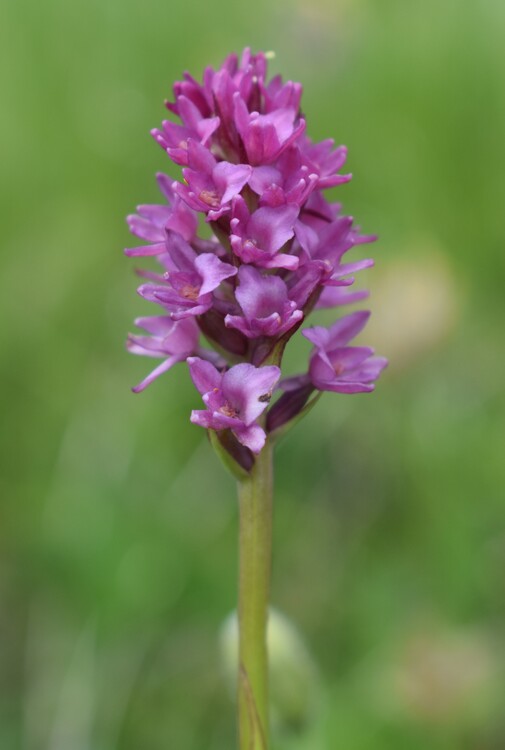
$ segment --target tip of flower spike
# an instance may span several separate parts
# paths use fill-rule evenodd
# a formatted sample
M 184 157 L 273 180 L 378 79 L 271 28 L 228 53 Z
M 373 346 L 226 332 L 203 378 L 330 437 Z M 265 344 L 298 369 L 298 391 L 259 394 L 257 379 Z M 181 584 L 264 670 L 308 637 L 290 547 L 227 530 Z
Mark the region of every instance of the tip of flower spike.
M 275 59 L 276 55 L 275 51 L 271 50 L 264 52 L 264 55 L 267 60 L 271 60 Z

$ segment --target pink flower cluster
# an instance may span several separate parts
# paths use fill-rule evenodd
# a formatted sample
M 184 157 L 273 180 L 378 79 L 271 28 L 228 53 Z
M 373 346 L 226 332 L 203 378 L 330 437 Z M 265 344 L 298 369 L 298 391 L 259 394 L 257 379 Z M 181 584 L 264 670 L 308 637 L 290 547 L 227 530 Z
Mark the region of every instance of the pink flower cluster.
M 217 71 L 207 67 L 201 84 L 188 74 L 174 85 L 174 101 L 165 106 L 179 121 L 166 120 L 152 134 L 174 163 L 182 166 L 183 181 L 172 182 L 166 175 L 158 174 L 158 184 L 166 202 L 161 205 L 141 205 L 128 220 L 130 230 L 146 243 L 125 251 L 128 256 L 155 256 L 161 267 L 160 273 L 139 272 L 145 279 L 138 294 L 161 307 L 163 314 L 134 321 L 147 335 L 129 335 L 128 348 L 134 353 L 164 359 L 133 391 L 140 391 L 177 362 L 186 361 L 206 408 L 192 413 L 191 420 L 205 428 L 229 434 L 236 443 L 257 454 L 263 446 L 267 431 L 277 429 L 298 414 L 314 390 L 354 393 L 369 391 L 387 362 L 368 348 L 348 345 L 366 323 L 368 312 L 358 312 L 339 318 L 332 327 L 306 329 L 303 333 L 314 346 L 306 374 L 280 382 L 283 347 L 314 309 L 336 307 L 363 299 L 368 293 L 346 290 L 354 282 L 353 274 L 374 264 L 371 259 L 344 262 L 347 251 L 376 238 L 360 234 L 350 217 L 342 215 L 340 204 L 328 202 L 323 191 L 349 181 L 352 175 L 339 173 L 346 160 L 346 147 L 335 148 L 332 139 L 314 144 L 305 134 L 305 121 L 300 112 L 301 85 L 277 76 L 267 82 L 267 55 L 244 50 L 241 59 L 231 54 Z M 265 415 L 273 390 L 285 391 Z M 212 232 L 200 232 L 206 222 Z M 201 334 L 211 348 L 201 346 Z

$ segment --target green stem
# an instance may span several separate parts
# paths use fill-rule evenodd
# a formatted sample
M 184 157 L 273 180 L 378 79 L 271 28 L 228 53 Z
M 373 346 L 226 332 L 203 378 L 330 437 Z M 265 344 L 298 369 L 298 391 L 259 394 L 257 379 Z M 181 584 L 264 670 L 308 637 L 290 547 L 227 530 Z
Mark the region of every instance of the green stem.
M 273 472 L 272 461 L 272 448 L 268 442 L 257 457 L 251 473 L 239 483 L 240 530 L 239 535 L 239 663 L 238 688 L 238 721 L 240 750 L 268 750 L 269 745 L 268 706 L 268 662 L 266 637 L 271 568 Z

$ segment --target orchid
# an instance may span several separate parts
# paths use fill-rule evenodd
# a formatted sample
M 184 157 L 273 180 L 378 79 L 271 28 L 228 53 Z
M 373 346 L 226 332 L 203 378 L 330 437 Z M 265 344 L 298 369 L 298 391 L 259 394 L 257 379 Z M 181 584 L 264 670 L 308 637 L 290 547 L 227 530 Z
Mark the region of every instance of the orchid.
M 336 308 L 365 299 L 367 290 L 350 290 L 357 273 L 373 265 L 373 259 L 346 255 L 377 238 L 361 232 L 339 204 L 328 201 L 323 191 L 345 185 L 352 176 L 343 170 L 348 150 L 329 139 L 315 144 L 306 133 L 306 122 L 300 111 L 301 85 L 277 76 L 267 81 L 268 55 L 244 50 L 242 56 L 229 55 L 218 70 L 207 67 L 201 83 L 187 73 L 173 86 L 174 100 L 167 103 L 167 110 L 180 121 L 166 120 L 151 134 L 171 160 L 182 167 L 183 181 L 157 175 L 165 203 L 141 206 L 127 219 L 131 232 L 145 243 L 125 250 L 128 257 L 153 257 L 161 268 L 137 271 L 144 281 L 138 290 L 141 297 L 161 308 L 163 314 L 135 320 L 147 335 L 131 334 L 127 346 L 134 353 L 163 360 L 133 391 L 139 392 L 178 363 L 186 362 L 192 380 L 206 408 L 191 411 L 191 422 L 205 429 L 218 456 L 239 481 L 240 527 L 238 723 L 240 750 L 268 750 L 267 654 L 265 638 L 270 575 L 272 480 L 272 449 L 276 439 L 313 407 L 323 391 L 344 394 L 370 392 L 387 362 L 369 347 L 351 343 L 368 321 L 369 311 L 358 311 L 338 318 L 332 326 L 303 328 L 309 315 L 322 308 Z M 283 353 L 289 341 L 299 330 L 314 346 L 302 374 L 281 379 Z M 202 237 L 198 227 L 206 225 L 207 233 Z

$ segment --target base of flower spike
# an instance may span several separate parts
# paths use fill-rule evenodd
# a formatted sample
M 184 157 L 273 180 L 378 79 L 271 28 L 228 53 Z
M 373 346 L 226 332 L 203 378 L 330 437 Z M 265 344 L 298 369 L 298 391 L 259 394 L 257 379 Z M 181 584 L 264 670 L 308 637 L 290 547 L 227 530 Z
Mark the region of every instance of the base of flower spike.
M 236 479 L 241 480 L 245 478 L 250 472 L 254 464 L 254 455 L 249 449 L 239 443 L 230 430 L 214 431 L 216 430 L 208 430 L 209 439 L 216 453 L 226 468 Z

